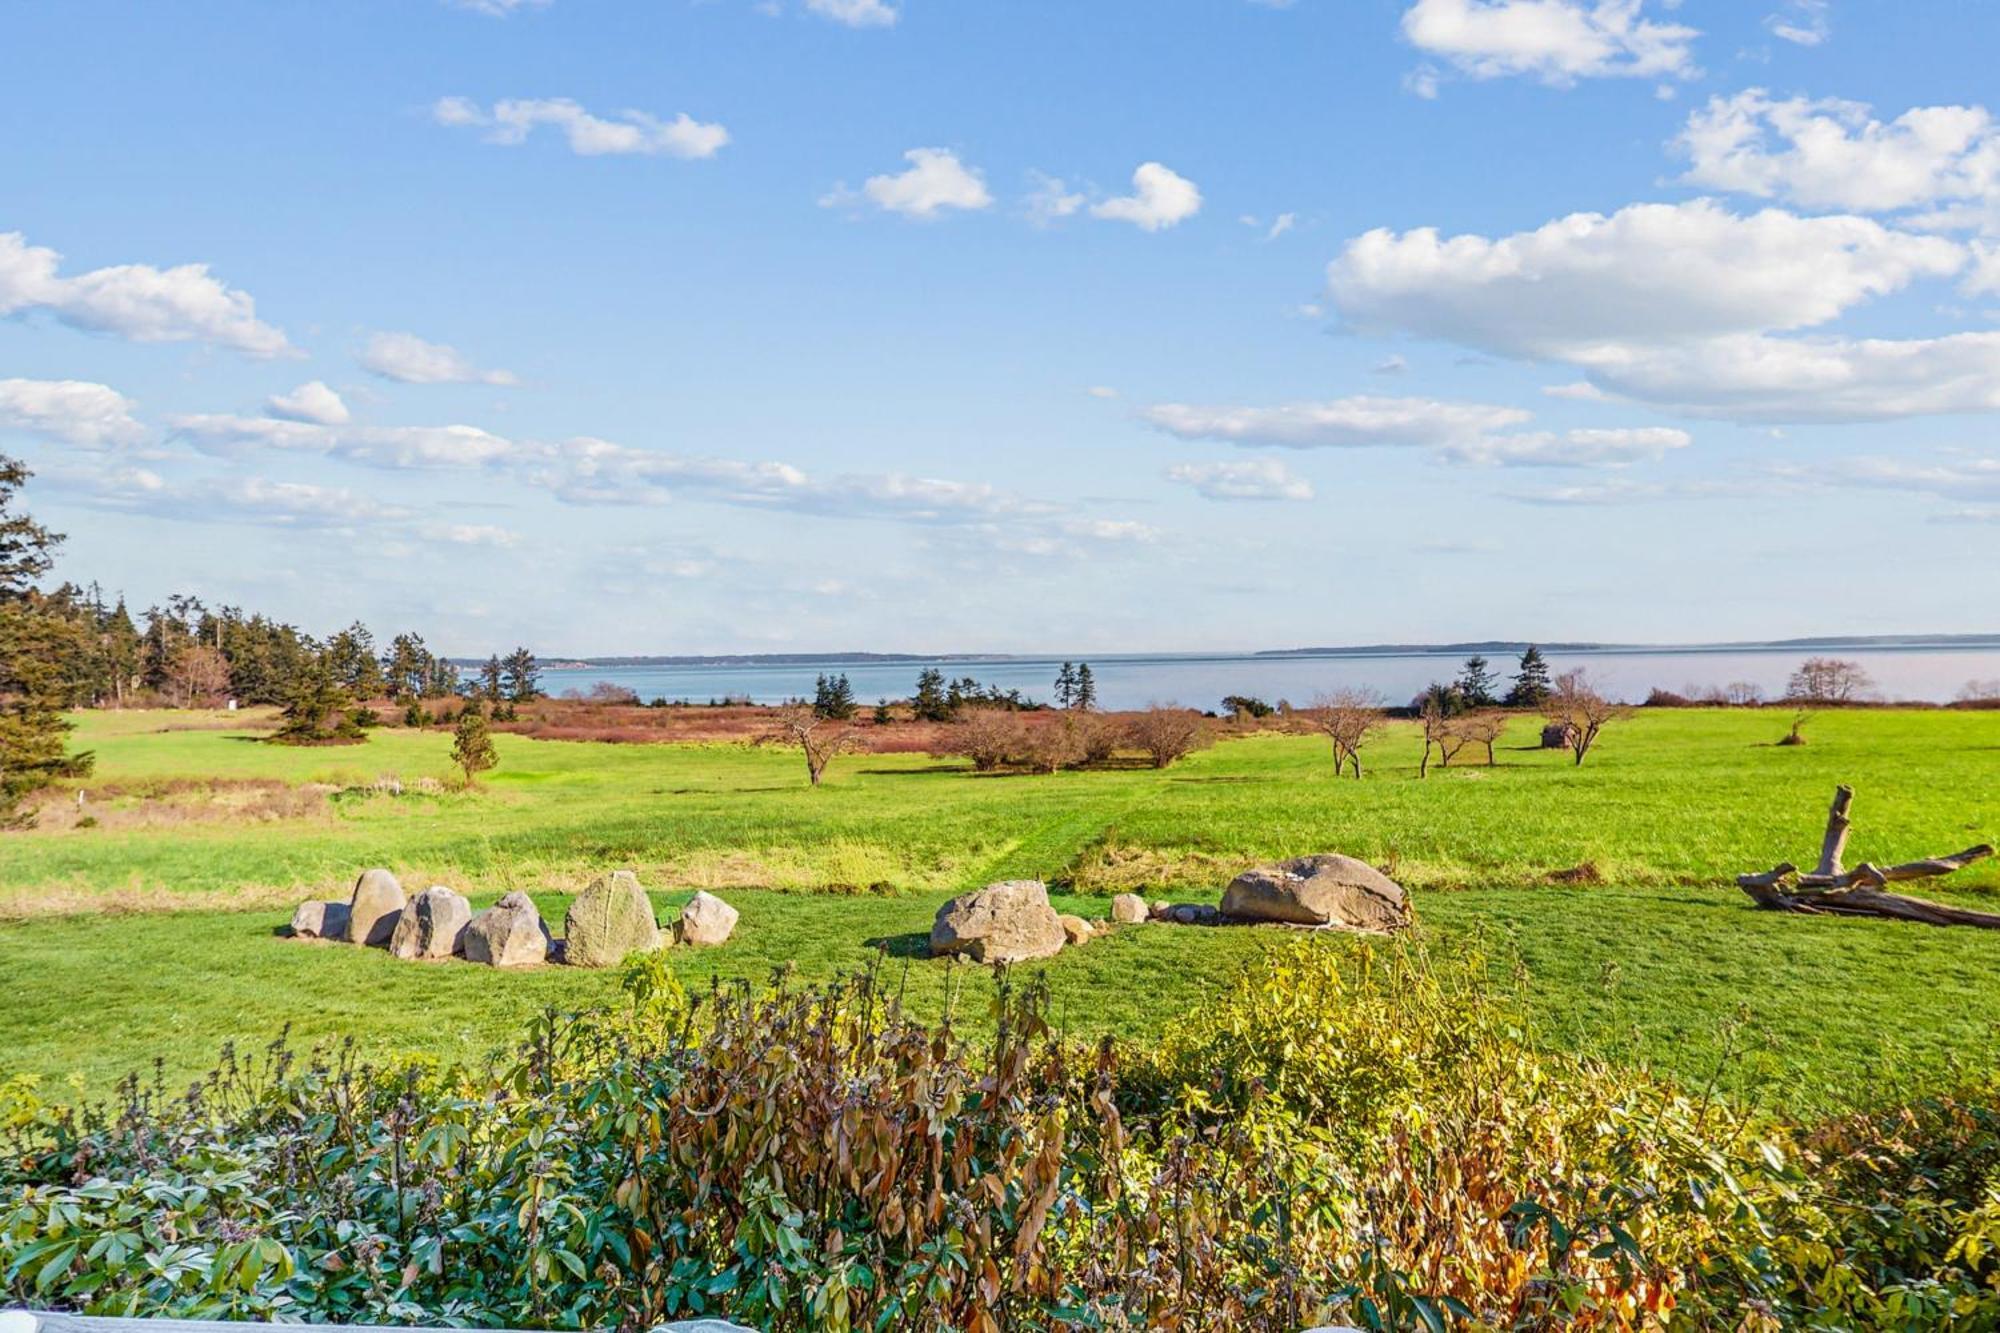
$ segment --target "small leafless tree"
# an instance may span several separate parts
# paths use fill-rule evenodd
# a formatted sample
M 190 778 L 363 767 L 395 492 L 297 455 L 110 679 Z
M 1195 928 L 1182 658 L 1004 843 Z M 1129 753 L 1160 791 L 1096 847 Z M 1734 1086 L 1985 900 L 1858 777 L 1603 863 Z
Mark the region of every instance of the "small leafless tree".
M 1782 746 L 1799 746 L 1807 743 L 1803 733 L 1803 728 L 1813 715 L 1807 710 L 1801 709 L 1796 711 L 1787 734 L 1777 743 Z
M 227 693 L 230 685 L 230 668 L 226 657 L 216 648 L 189 641 L 179 647 L 170 660 L 169 678 L 180 707 L 191 708 L 198 704 L 212 706 Z
M 1956 698 L 1959 703 L 1976 707 L 1989 707 L 2000 702 L 2000 679 L 1975 679 L 1967 682 L 1958 692 Z
M 1205 721 L 1197 712 L 1171 704 L 1155 704 L 1133 715 L 1127 724 L 1127 734 L 1131 744 L 1147 754 L 1155 768 L 1164 768 L 1209 743 L 1210 739 Z
M 1806 660 L 1791 676 L 1787 684 L 1786 699 L 1794 701 L 1827 704 L 1849 704 L 1871 697 L 1874 689 L 1873 680 L 1859 663 L 1842 659 L 1815 657 Z
M 1550 726 L 1564 728 L 1564 742 L 1573 755 L 1574 763 L 1580 767 L 1605 724 L 1627 715 L 1631 710 L 1608 699 L 1594 687 L 1585 671 L 1579 668 L 1557 677 L 1544 711 Z
M 827 767 L 835 757 L 854 746 L 856 737 L 852 727 L 818 715 L 809 703 L 794 703 L 784 707 L 777 715 L 777 730 L 770 739 L 778 743 L 795 745 L 803 749 L 808 767 L 810 785 L 818 786 Z
M 1419 717 L 1422 728 L 1424 746 L 1420 762 L 1419 777 L 1427 777 L 1434 746 L 1438 750 L 1441 766 L 1448 767 L 1450 756 L 1464 744 L 1462 740 L 1452 743 L 1452 719 L 1447 713 L 1440 698 L 1429 697 L 1422 699 Z
M 1755 682 L 1731 682 L 1724 690 L 1726 701 L 1733 706 L 1753 706 L 1761 704 L 1764 698 L 1764 689 Z
M 1363 689 L 1346 688 L 1318 695 L 1308 707 L 1293 713 L 1300 722 L 1328 738 L 1333 750 L 1337 777 L 1351 764 L 1354 779 L 1363 777 L 1359 749 L 1384 722 L 1383 701 L 1379 695 Z
M 1487 711 L 1466 715 L 1453 720 L 1453 731 L 1467 742 L 1484 745 L 1488 767 L 1496 764 L 1494 747 L 1504 732 L 1508 720 L 1503 713 Z
M 1035 771 L 1051 774 L 1083 762 L 1086 752 L 1085 735 L 1077 717 L 1066 711 L 1063 716 L 1044 724 L 1023 727 L 1022 760 Z

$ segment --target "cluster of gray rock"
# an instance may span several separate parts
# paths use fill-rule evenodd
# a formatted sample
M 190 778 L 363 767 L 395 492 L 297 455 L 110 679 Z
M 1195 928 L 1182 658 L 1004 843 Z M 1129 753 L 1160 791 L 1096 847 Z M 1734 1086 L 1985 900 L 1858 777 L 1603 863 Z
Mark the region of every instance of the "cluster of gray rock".
M 953 899 L 938 910 L 930 936 L 930 954 L 982 963 L 1011 963 L 1046 958 L 1120 926 L 1150 922 L 1192 925 L 1271 925 L 1387 934 L 1407 927 L 1412 919 L 1402 887 L 1365 862 L 1337 854 L 1321 854 L 1255 867 L 1240 874 L 1228 886 L 1220 905 L 1149 902 L 1135 893 L 1119 894 L 1111 900 L 1111 920 L 1093 923 L 1080 917 L 1056 913 L 1041 881 L 1005 881 Z
M 491 907 L 475 913 L 464 895 L 439 884 L 407 897 L 397 876 L 384 868 L 362 872 L 347 902 L 309 900 L 295 911 L 289 929 L 294 938 L 335 940 L 385 949 L 405 960 L 440 960 L 455 957 L 499 967 L 531 966 L 553 961 L 591 968 L 614 966 L 632 954 L 657 951 L 670 941 L 693 946 L 719 945 L 728 939 L 739 919 L 736 909 L 705 891 L 696 894 L 670 931 L 660 928 L 650 900 L 632 872 L 620 871 L 601 876 L 574 898 L 565 916 L 563 939 L 554 939 L 532 899 L 520 891 L 509 892 Z

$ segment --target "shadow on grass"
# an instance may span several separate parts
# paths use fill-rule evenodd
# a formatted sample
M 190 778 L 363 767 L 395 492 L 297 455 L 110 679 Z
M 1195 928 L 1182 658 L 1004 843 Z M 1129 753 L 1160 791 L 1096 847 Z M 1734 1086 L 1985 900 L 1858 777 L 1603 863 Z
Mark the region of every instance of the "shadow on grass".
M 925 932 L 908 932 L 899 935 L 873 937 L 864 941 L 865 947 L 882 951 L 887 957 L 897 959 L 929 959 L 929 934 Z

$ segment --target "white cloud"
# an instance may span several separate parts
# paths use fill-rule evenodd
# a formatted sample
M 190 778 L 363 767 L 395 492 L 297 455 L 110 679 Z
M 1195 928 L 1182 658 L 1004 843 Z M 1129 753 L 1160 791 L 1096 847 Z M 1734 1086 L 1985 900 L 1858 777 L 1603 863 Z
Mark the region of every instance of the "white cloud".
M 1402 17 L 1402 32 L 1412 45 L 1477 79 L 1525 75 L 1554 86 L 1566 86 L 1582 78 L 1623 77 L 1692 77 L 1696 72 L 1691 43 L 1700 33 L 1686 26 L 1649 20 L 1643 16 L 1645 0 L 1416 0 Z M 1435 95 L 1435 73 L 1414 90 L 1421 96 Z
M 1392 354 L 1371 366 L 1371 373 L 1379 375 L 1398 375 L 1408 372 L 1408 361 L 1399 354 Z
M 0 316 L 42 310 L 59 321 L 79 329 L 112 334 L 139 342 L 195 341 L 216 344 L 262 359 L 295 354 L 283 332 L 257 319 L 250 295 L 226 286 L 210 274 L 205 264 L 186 264 L 167 269 L 131 264 L 99 268 L 69 278 L 59 275 L 61 256 L 53 249 L 29 245 L 21 233 L 0 233 Z
M 454 545 L 504 548 L 516 546 L 521 539 L 519 534 L 495 525 L 436 522 L 421 524 L 418 532 L 431 540 Z
M 1161 404 L 1142 409 L 1141 419 L 1179 438 L 1221 441 L 1246 446 L 1275 446 L 1287 448 L 1436 447 L 1468 442 L 1530 420 L 1531 414 L 1518 408 L 1407 397 L 1354 396 L 1330 401 L 1294 403 L 1270 407 Z
M 1480 465 L 1514 467 L 1620 467 L 1642 462 L 1658 462 L 1671 452 L 1688 447 L 1692 441 L 1687 432 L 1673 428 L 1653 427 L 1645 428 L 1584 428 L 1562 432 L 1537 432 L 1491 437 L 1448 447 L 1444 455 L 1455 461 Z
M 1092 385 L 1085 390 L 1090 396 L 1100 399 L 1116 399 L 1121 395 L 1115 387 L 1100 385 Z
M 1294 229 L 1297 220 L 1295 212 L 1283 212 L 1276 217 L 1266 232 L 1264 238 L 1267 242 L 1272 241 Z
M 1775 99 L 1760 88 L 1714 99 L 1695 112 L 1671 146 L 1691 163 L 1684 179 L 1698 186 L 1791 202 L 1813 209 L 1843 209 L 1875 214 L 1966 201 L 1991 201 L 2000 195 L 2000 131 L 1986 107 L 1949 105 L 1911 108 L 1888 123 L 1875 118 L 1866 104 L 1828 99 Z
M 1782 8 L 1766 16 L 1765 25 L 1776 37 L 1800 46 L 1815 47 L 1825 43 L 1831 35 L 1829 19 L 1830 0 L 1783 0 Z
M 1157 162 L 1145 162 L 1132 175 L 1134 194 L 1104 200 L 1091 207 L 1092 217 L 1129 222 L 1147 231 L 1156 231 L 1173 226 L 1198 212 L 1203 201 L 1197 185 Z
M 514 385 L 517 381 L 513 373 L 504 370 L 480 368 L 451 346 L 429 342 L 408 332 L 383 332 L 372 335 L 359 356 L 360 365 L 376 375 L 399 382 L 413 384 L 476 383 L 500 386 Z
M 1046 227 L 1081 210 L 1086 200 L 1081 193 L 1071 191 L 1063 180 L 1038 172 L 1031 172 L 1030 176 L 1036 185 L 1026 198 L 1023 212 L 1032 225 Z
M 266 400 L 266 411 L 269 415 L 288 420 L 329 426 L 345 424 L 350 418 L 349 410 L 339 394 L 321 381 L 315 380 L 300 385 L 289 393 L 273 395 Z
M 1966 262 L 1963 248 L 1945 238 L 1913 235 L 1853 216 L 1801 217 L 1775 208 L 1740 217 L 1708 199 L 1678 204 L 1634 204 L 1610 216 L 1579 212 L 1531 231 L 1493 239 L 1477 235 L 1443 237 L 1434 228 L 1371 231 L 1352 241 L 1328 269 L 1329 293 L 1352 326 L 1365 331 L 1407 331 L 1513 356 L 1551 357 L 1591 364 L 1620 357 L 1629 346 L 1679 343 L 1738 333 L 1801 328 L 1827 322 L 1861 301 L 1899 290 L 1916 278 L 1954 274 Z
M 980 210 L 989 207 L 993 201 L 980 172 L 963 164 L 953 151 L 941 148 L 913 148 L 902 155 L 912 165 L 902 173 L 877 175 L 867 179 L 861 193 L 878 208 L 913 218 L 930 220 L 945 210 Z M 838 190 L 822 202 L 844 202 L 846 192 Z
M 900 13 L 882 0 L 804 0 L 809 11 L 850 27 L 876 27 L 894 25 Z
M 521 145 L 538 126 L 554 126 L 564 135 L 571 150 L 578 155 L 661 155 L 687 159 L 710 159 L 731 140 L 727 129 L 718 123 L 703 123 L 682 112 L 669 122 L 638 110 L 620 111 L 612 119 L 593 115 L 571 98 L 509 99 L 495 102 L 489 110 L 463 97 L 443 97 L 432 106 L 434 120 L 444 126 L 485 129 L 488 143 Z
M 1576 401 L 1601 401 L 1609 397 L 1597 386 L 1587 381 L 1577 381 L 1556 385 L 1545 386 L 1541 391 L 1547 397 Z
M 132 401 L 104 384 L 83 381 L 0 378 L 0 432 L 18 432 L 87 448 L 130 445 L 140 442 L 147 432 L 131 414 Z
M 1169 480 L 1193 486 L 1206 498 L 1224 501 L 1306 501 L 1315 497 L 1310 481 L 1295 475 L 1281 459 L 1252 459 L 1248 460 L 1173 465 L 1166 473 Z
M 1621 359 L 1604 361 L 1590 370 L 1592 380 L 1615 393 L 1695 414 L 1758 422 L 1855 422 L 1925 415 L 2000 411 L 2000 332 L 1977 332 L 1908 340 L 1821 338 L 1782 339 L 1749 334 L 1713 339 L 1683 347 L 1635 350 Z
M 358 427 L 220 414 L 196 414 L 173 417 L 169 423 L 175 435 L 205 452 L 229 457 L 260 449 L 323 455 L 370 466 L 396 468 L 460 468 L 529 461 L 545 454 L 539 446 L 519 443 L 470 425 Z

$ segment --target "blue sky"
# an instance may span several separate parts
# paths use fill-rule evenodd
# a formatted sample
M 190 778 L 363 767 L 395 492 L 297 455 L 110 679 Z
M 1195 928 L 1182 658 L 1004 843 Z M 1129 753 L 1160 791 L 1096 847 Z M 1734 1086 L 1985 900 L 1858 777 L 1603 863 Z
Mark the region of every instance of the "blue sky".
M 276 612 L 320 633 L 356 618 L 471 655 L 525 641 L 549 652 L 1196 649 L 1505 637 L 1680 641 L 1817 633 L 1992 630 L 2000 518 L 2000 131 L 1989 112 L 2000 9 L 1966 0 L 1891 3 L 1715 0 L 1067 0 L 723 0 L 116 4 L 10 5 L 0 55 L 0 447 L 33 465 L 32 507 L 70 535 L 60 572 L 150 603 L 180 589 Z

